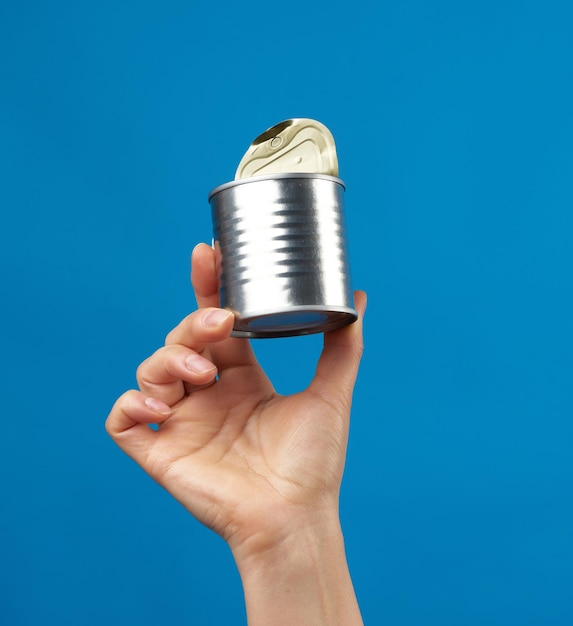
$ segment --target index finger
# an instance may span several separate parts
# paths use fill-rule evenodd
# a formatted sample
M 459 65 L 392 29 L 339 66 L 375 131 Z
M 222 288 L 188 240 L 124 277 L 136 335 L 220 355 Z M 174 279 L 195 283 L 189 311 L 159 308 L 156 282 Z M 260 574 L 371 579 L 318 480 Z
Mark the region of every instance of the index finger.
M 193 286 L 198 307 L 200 308 L 209 307 L 220 307 L 219 288 L 217 274 L 215 252 L 212 247 L 202 243 L 197 245 L 193 251 L 191 261 L 191 281 Z
M 211 246 L 203 243 L 196 246 L 192 253 L 191 266 L 192 264 L 191 279 L 197 302 L 199 307 L 220 307 L 220 301 L 215 252 Z M 220 372 L 235 367 L 255 365 L 257 360 L 247 339 L 230 338 L 216 345 L 210 346 L 209 350 L 211 359 L 217 366 Z

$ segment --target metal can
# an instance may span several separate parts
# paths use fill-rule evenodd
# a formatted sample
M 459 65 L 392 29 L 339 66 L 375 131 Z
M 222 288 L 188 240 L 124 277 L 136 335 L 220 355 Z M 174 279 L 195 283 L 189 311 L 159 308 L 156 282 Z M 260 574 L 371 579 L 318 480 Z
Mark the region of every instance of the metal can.
M 331 331 L 353 322 L 358 318 L 353 303 L 344 220 L 343 195 L 345 187 L 342 180 L 331 175 L 308 173 L 284 173 L 240 179 L 218 186 L 209 194 L 212 216 L 221 302 L 222 307 L 232 310 L 235 315 L 233 336 L 254 338 L 281 337 Z

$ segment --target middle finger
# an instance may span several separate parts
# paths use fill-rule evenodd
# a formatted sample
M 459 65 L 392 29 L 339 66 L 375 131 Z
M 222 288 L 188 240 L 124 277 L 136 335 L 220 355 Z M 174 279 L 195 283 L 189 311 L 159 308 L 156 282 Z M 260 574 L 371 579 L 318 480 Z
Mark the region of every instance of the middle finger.
M 141 363 L 137 371 L 136 378 L 141 391 L 165 402 L 171 406 L 181 400 L 186 394 L 186 389 L 191 385 L 201 386 L 211 382 L 217 374 L 217 368 L 211 361 L 186 346 L 177 343 L 162 347 L 150 357 Z

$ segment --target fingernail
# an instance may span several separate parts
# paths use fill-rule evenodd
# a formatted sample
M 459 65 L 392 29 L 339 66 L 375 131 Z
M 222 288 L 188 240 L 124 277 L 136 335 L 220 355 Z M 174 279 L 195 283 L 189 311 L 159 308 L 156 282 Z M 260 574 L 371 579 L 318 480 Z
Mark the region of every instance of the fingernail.
M 148 396 L 145 400 L 145 405 L 149 408 L 158 413 L 162 415 L 169 415 L 172 413 L 172 409 L 167 404 L 160 400 Z
M 231 312 L 226 310 L 220 309 L 214 309 L 205 316 L 202 321 L 204 326 L 209 327 L 214 327 L 219 326 L 229 318 L 232 314 Z
M 207 359 L 197 354 L 193 354 L 188 356 L 185 362 L 188 369 L 197 373 L 203 373 L 212 370 L 216 369 L 213 363 Z

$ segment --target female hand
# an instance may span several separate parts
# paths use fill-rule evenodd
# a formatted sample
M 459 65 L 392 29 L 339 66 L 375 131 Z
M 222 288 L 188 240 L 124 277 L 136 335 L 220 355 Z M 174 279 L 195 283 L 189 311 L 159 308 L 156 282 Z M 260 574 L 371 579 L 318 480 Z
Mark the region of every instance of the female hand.
M 199 308 L 168 334 L 165 345 L 140 365 L 136 374 L 140 391 L 130 390 L 117 399 L 105 425 L 115 442 L 201 521 L 228 541 L 244 579 L 257 570 L 263 556 L 292 545 L 295 535 L 298 542 L 315 544 L 317 536 L 332 537 L 338 545 L 341 541 L 338 519 L 338 495 L 344 466 L 352 394 L 362 350 L 362 321 L 325 335 L 324 348 L 309 388 L 291 396 L 279 396 L 256 361 L 248 340 L 230 338 L 234 318 L 230 312 L 218 308 L 219 302 L 213 249 L 204 244 L 197 247 L 192 256 L 192 280 Z M 357 291 L 354 298 L 361 318 L 365 307 L 365 294 Z M 280 623 L 273 617 L 268 623 Z M 156 431 L 149 424 L 159 424 Z

